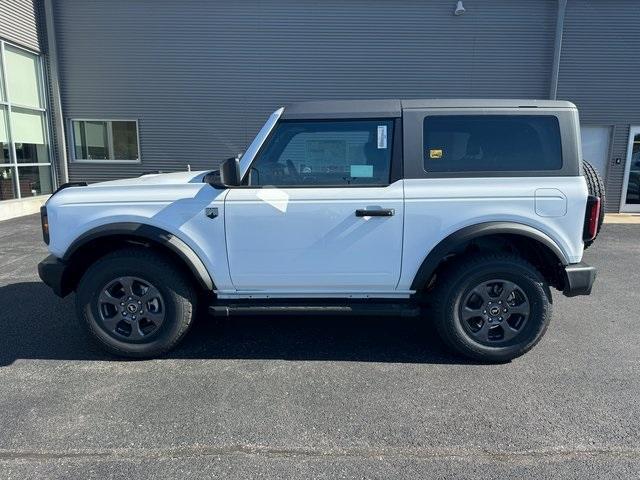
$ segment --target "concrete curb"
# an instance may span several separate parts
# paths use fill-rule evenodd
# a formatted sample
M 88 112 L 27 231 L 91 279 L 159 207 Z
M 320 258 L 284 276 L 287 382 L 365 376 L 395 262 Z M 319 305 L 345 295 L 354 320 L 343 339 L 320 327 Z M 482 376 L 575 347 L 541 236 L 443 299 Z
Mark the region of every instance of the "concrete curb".
M 635 214 L 620 213 L 616 214 L 606 214 L 605 216 L 604 223 L 615 224 L 640 224 L 640 214 Z
M 38 213 L 41 207 L 49 197 L 51 195 L 40 195 L 42 196 L 27 197 L 20 199 L 16 199 L 0 201 L 0 221 Z

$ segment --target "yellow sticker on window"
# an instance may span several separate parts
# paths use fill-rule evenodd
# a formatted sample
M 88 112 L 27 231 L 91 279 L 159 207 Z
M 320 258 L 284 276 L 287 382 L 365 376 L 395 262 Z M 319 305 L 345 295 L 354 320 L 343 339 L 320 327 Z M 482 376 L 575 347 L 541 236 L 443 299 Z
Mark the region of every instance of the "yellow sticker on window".
M 429 152 L 429 158 L 434 159 L 438 159 L 442 158 L 443 154 L 443 150 L 441 149 L 430 149 Z

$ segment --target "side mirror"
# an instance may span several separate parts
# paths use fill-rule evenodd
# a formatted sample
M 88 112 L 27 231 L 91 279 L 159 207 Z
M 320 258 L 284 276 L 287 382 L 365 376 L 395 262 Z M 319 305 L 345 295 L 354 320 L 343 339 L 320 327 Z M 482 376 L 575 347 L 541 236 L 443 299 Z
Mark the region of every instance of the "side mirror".
M 220 166 L 220 175 L 221 183 L 226 186 L 237 186 L 241 184 L 240 171 L 239 161 L 236 157 L 226 159 Z

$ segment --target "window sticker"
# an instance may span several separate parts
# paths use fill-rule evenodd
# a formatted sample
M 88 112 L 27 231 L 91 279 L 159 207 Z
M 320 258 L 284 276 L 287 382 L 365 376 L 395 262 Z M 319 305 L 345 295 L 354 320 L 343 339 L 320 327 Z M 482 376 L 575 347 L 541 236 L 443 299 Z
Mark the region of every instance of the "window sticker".
M 377 148 L 380 149 L 386 149 L 387 147 L 387 126 L 385 125 L 379 125 L 377 128 Z
M 373 165 L 350 165 L 350 176 L 353 178 L 373 178 Z
M 429 158 L 434 159 L 438 159 L 442 158 L 443 154 L 443 150 L 441 149 L 430 149 L 429 152 Z

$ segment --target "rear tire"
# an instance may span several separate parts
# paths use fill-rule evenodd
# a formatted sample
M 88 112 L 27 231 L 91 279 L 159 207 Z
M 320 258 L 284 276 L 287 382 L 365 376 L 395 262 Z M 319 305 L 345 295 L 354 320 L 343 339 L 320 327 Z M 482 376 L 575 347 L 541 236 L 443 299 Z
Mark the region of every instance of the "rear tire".
M 91 265 L 81 279 L 76 294 L 76 307 L 78 316 L 92 337 L 105 349 L 114 355 L 136 358 L 150 358 L 164 354 L 178 344 L 188 330 L 194 317 L 196 294 L 191 283 L 181 270 L 156 253 L 142 248 L 132 248 L 112 252 Z
M 601 206 L 596 233 L 596 238 L 600 231 L 604 220 L 605 212 L 605 191 L 604 182 L 595 168 L 587 161 L 583 159 L 583 173 L 587 183 L 589 195 L 592 195 L 600 198 L 601 202 Z M 587 248 L 594 243 L 595 237 L 591 240 L 585 241 L 584 246 Z
M 552 314 L 551 296 L 547 283 L 536 269 L 527 261 L 516 255 L 497 253 L 490 253 L 464 257 L 457 260 L 443 273 L 432 292 L 434 300 L 433 313 L 437 330 L 444 343 L 456 352 L 466 357 L 488 363 L 509 361 L 524 354 L 539 342 L 548 327 Z

